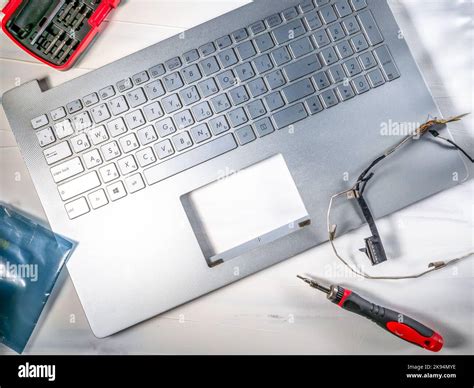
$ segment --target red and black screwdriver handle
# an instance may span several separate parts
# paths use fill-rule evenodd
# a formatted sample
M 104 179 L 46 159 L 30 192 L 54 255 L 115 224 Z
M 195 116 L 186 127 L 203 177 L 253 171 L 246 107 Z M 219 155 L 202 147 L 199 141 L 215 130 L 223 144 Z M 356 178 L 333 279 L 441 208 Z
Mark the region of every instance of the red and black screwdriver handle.
M 443 347 L 444 341 L 441 335 L 413 319 L 397 312 L 372 303 L 364 299 L 356 293 L 339 286 L 332 286 L 328 298 L 334 303 L 338 305 L 342 308 L 367 318 L 371 320 L 384 329 L 396 336 L 406 341 L 410 342 L 430 351 L 437 352 Z

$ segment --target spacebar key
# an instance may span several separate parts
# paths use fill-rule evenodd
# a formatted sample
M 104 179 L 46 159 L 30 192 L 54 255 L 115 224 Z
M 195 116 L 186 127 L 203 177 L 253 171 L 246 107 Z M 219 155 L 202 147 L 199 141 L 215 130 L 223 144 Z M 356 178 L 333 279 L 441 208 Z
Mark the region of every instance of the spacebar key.
M 185 153 L 159 164 L 144 171 L 145 177 L 149 185 L 152 185 L 172 176 L 224 154 L 238 147 L 237 144 L 232 134 L 228 134 Z
M 273 119 L 277 128 L 280 129 L 287 127 L 301 120 L 305 119 L 308 115 L 303 104 L 299 103 L 288 108 L 280 111 L 273 115 Z

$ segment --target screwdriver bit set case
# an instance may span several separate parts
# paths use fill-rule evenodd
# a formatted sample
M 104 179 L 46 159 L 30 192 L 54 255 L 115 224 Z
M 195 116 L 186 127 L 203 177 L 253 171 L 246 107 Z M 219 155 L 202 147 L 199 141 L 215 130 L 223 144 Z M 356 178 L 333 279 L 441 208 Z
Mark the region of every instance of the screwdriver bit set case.
M 10 0 L 3 9 L 4 17 L 2 21 L 2 29 L 19 47 L 40 61 L 58 70 L 68 70 L 90 44 L 99 31 L 100 26 L 110 11 L 118 6 L 121 0 Z

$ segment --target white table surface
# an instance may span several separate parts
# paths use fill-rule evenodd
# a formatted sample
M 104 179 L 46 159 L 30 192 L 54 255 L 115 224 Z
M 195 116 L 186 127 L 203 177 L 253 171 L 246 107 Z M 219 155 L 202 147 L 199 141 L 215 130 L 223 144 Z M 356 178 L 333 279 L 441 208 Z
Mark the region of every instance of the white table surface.
M 446 342 L 443 354 L 474 354 L 474 261 L 472 257 L 454 266 L 419 280 L 396 282 L 362 280 L 349 275 L 334 258 L 327 243 L 285 262 L 106 339 L 95 339 L 88 325 L 72 283 L 66 272 L 61 278 L 26 349 L 27 354 L 260 354 L 429 354 L 387 334 L 365 319 L 342 311 L 296 279 L 295 274 L 305 273 L 353 288 L 374 301 L 412 316 L 442 333 Z M 105 30 L 88 53 L 72 70 L 63 73 L 54 71 L 34 61 L 7 39 L 4 34 L 0 34 L 0 93 L 28 80 L 46 78 L 51 86 L 57 85 L 246 3 L 241 0 L 122 0 L 122 5 L 109 17 Z M 473 0 L 389 0 L 394 12 L 444 115 L 450 115 L 473 110 L 473 20 Z M 432 259 L 449 258 L 473 250 L 473 185 L 472 181 L 412 206 L 380 221 L 380 228 L 386 239 L 388 252 L 394 259 L 383 267 L 389 274 L 419 271 Z M 35 216 L 44 218 L 44 214 L 2 109 L 0 115 L 0 200 L 17 206 Z M 452 130 L 457 141 L 472 151 L 472 117 L 462 123 L 453 125 Z M 339 239 L 341 250 L 355 253 L 368 230 L 361 229 Z M 14 354 L 7 348 L 0 345 L 0 354 Z M 367 259 L 358 254 L 358 261 L 365 264 Z

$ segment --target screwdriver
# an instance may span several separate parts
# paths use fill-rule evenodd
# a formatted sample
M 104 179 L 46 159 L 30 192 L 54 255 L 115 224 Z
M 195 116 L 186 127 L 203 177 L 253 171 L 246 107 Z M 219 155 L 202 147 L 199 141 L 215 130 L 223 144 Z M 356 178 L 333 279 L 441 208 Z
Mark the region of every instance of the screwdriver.
M 349 311 L 370 319 L 378 325 L 392 334 L 406 341 L 417 345 L 430 351 L 437 352 L 443 347 L 444 341 L 441 335 L 411 318 L 397 312 L 372 303 L 364 299 L 354 292 L 337 285 L 332 285 L 328 287 L 323 286 L 310 279 L 298 275 L 297 277 L 313 287 L 327 294 L 328 299 L 342 308 Z

